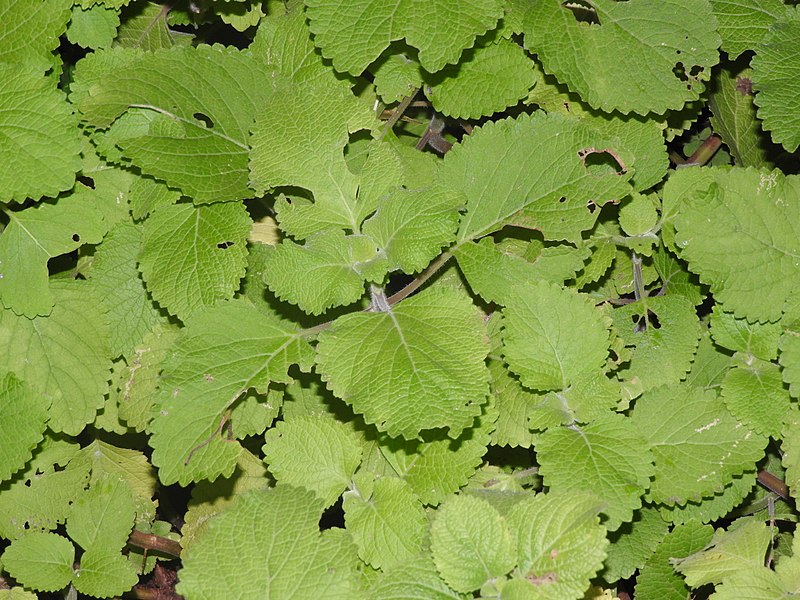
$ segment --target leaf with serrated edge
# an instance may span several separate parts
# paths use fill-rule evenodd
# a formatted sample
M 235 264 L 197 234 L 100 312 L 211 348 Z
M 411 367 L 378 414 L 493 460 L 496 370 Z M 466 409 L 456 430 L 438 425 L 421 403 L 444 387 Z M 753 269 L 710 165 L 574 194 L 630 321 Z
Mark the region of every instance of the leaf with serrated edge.
M 425 600 L 463 600 L 464 596 L 454 591 L 446 585 L 439 575 L 429 553 L 425 553 L 413 559 L 379 573 L 368 594 L 369 598 L 376 600 L 400 600 L 404 599 Z
M 735 366 L 726 373 L 721 385 L 721 395 L 730 413 L 746 426 L 752 429 L 758 434 L 778 437 L 785 418 L 792 408 L 791 398 L 784 386 L 779 366 L 769 362 L 750 357 L 746 359 L 739 356 L 735 358 Z
M 173 355 L 165 366 L 158 401 L 160 412 L 151 425 L 152 463 L 158 467 L 160 480 L 166 484 L 178 481 L 183 485 L 202 479 L 213 479 L 220 475 L 229 476 L 232 472 L 241 449 L 238 443 L 225 440 L 223 415 L 233 402 L 250 388 L 264 389 L 270 381 L 288 382 L 287 370 L 293 363 L 308 367 L 311 359 L 311 349 L 300 337 L 296 326 L 264 315 L 251 306 L 235 301 L 221 304 L 200 312 L 190 319 Z
M 438 510 L 431 529 L 431 548 L 437 569 L 450 587 L 461 592 L 470 592 L 479 588 L 487 581 L 507 574 L 515 565 L 515 539 L 507 523 L 496 510 L 484 500 L 468 495 L 450 497 Z
M 537 456 L 540 466 L 539 474 L 543 477 L 545 485 L 555 492 L 583 491 L 593 493 L 604 502 L 602 510 L 609 518 L 603 523 L 609 531 L 615 531 L 622 523 L 631 520 L 634 510 L 641 506 L 641 498 L 650 484 L 650 477 L 654 474 L 653 455 L 642 435 L 629 418 L 616 414 L 610 414 L 589 424 L 555 428 L 546 431 L 536 443 Z
M 423 539 L 427 534 L 428 520 L 420 501 L 407 482 L 395 477 L 376 478 L 372 473 L 364 472 L 357 475 L 354 488 L 344 493 L 343 507 L 346 527 L 359 549 L 359 556 L 370 566 L 384 570 L 403 564 L 417 555 Z
M 722 48 L 731 58 L 735 58 L 747 50 L 756 50 L 759 42 L 763 39 L 772 24 L 786 11 L 786 7 L 781 0 L 710 0 L 714 14 L 719 24 L 718 30 L 722 39 Z
M 353 474 L 361 461 L 362 447 L 358 437 L 346 424 L 321 416 L 302 416 L 282 421 L 266 433 L 263 449 L 265 456 L 264 461 L 277 481 L 313 491 L 329 507 L 336 501 L 348 485 Z
M 123 479 L 112 475 L 98 478 L 90 487 L 73 505 L 67 520 L 66 530 L 69 536 L 85 550 L 112 554 L 121 550 L 126 543 L 134 524 L 135 507 L 130 487 Z
M 103 402 L 103 396 L 107 391 L 111 365 L 109 343 L 110 333 L 102 306 L 84 281 L 54 281 L 49 285 L 55 299 L 55 306 L 49 316 L 30 319 L 13 314 L 10 310 L 0 310 L 0 362 L 51 402 L 49 426 L 53 431 L 76 435 L 92 420 Z
M 718 305 L 713 308 L 711 319 L 711 335 L 717 345 L 735 352 L 742 352 L 764 360 L 772 360 L 778 357 L 778 343 L 782 328 L 779 323 L 751 323 L 744 319 L 735 317 L 732 313 L 726 312 Z
M 12 474 L 22 468 L 31 456 L 33 450 L 42 439 L 48 415 L 48 404 L 46 399 L 12 373 L 6 373 L 0 380 L 0 439 L 5 440 L 0 447 L 0 482 L 10 478 Z
M 446 154 L 440 177 L 443 184 L 464 194 L 467 210 L 462 219 L 458 235 L 459 242 L 480 237 L 500 229 L 507 223 L 521 221 L 525 226 L 541 230 L 546 239 L 564 239 L 578 242 L 582 231 L 592 228 L 597 217 L 587 206 L 590 201 L 597 206 L 626 196 L 630 191 L 631 173 L 621 164 L 622 173 L 591 174 L 583 161 L 588 154 L 609 150 L 616 153 L 616 144 L 587 123 L 558 115 L 537 114 L 488 123 L 477 129 Z M 508 156 L 525 157 L 525 160 L 508 160 Z M 525 215 L 514 216 L 525 208 Z
M 3 2 L 0 6 L 0 62 L 12 64 L 25 64 L 28 69 L 20 69 L 21 72 L 46 71 L 52 68 L 52 53 L 59 45 L 59 36 L 64 33 L 70 17 L 71 0 L 49 0 L 33 3 L 20 3 L 12 0 Z
M 508 296 L 504 311 L 504 356 L 512 371 L 518 374 L 523 385 L 536 390 L 561 390 L 603 367 L 608 356 L 610 341 L 609 327 L 610 322 L 588 297 L 562 287 L 545 283 L 517 287 Z
M 338 318 L 331 327 L 319 336 L 317 363 L 318 370 L 335 395 L 346 401 L 369 422 L 391 435 L 414 439 L 422 430 L 445 427 L 454 438 L 472 424 L 488 397 L 488 371 L 484 362 L 488 349 L 484 339 L 485 329 L 479 311 L 458 292 L 444 288 L 431 288 L 384 312 L 352 314 Z
M 608 545 L 605 528 L 600 525 L 598 513 L 602 511 L 601 501 L 592 495 L 571 493 L 565 494 L 552 492 L 528 497 L 514 506 L 508 515 L 507 521 L 517 539 L 517 569 L 524 578 L 534 583 L 541 591 L 536 597 L 559 598 L 564 600 L 581 598 L 589 583 L 602 566 Z
M 72 579 L 72 566 L 74 561 L 75 549 L 71 542 L 64 537 L 54 533 L 33 531 L 14 541 L 5 550 L 2 556 L 3 566 L 17 581 L 26 587 L 37 591 L 54 592 L 66 587 Z
M 243 205 L 239 203 L 220 203 L 198 207 L 188 204 L 160 206 L 144 223 L 142 248 L 139 258 L 140 268 L 148 289 L 160 305 L 183 320 L 202 307 L 211 305 L 219 300 L 232 298 L 245 271 L 247 253 L 246 240 L 252 223 Z
M 210 526 L 194 544 L 186 557 L 176 591 L 186 597 L 220 598 L 233 596 L 243 598 L 323 598 L 337 600 L 349 600 L 355 596 L 355 563 L 349 569 L 343 565 L 342 554 L 352 548 L 352 541 L 344 543 L 319 531 L 319 520 L 322 513 L 322 502 L 312 492 L 279 483 L 275 488 L 250 492 L 237 498 L 231 506 L 214 518 Z
M 120 18 L 119 11 L 102 5 L 97 4 L 89 8 L 82 8 L 78 6 L 73 6 L 71 18 L 66 34 L 68 40 L 73 44 L 93 49 L 110 47 L 117 33 L 117 29 L 120 24 Z
M 358 75 L 383 52 L 392 41 L 404 38 L 410 45 L 419 49 L 419 59 L 423 67 L 430 72 L 438 71 L 444 66 L 458 61 L 463 49 L 472 46 L 476 37 L 493 28 L 503 13 L 502 4 L 496 0 L 438 0 L 434 3 L 423 0 L 400 0 L 393 4 L 376 4 L 367 0 L 306 0 L 306 12 L 315 41 L 325 57 L 332 59 L 335 69 Z M 360 31 L 359 36 L 352 36 L 352 31 Z
M 740 504 L 751 494 L 756 483 L 756 471 L 754 469 L 744 473 L 741 477 L 736 477 L 719 492 L 712 495 L 707 495 L 698 501 L 689 501 L 683 505 L 662 505 L 658 507 L 662 517 L 666 520 L 675 524 L 683 524 L 693 520 L 704 522 L 712 522 L 723 517 Z
M 81 556 L 80 566 L 74 576 L 74 584 L 76 589 L 83 594 L 96 597 L 105 597 L 118 596 L 128 591 L 138 582 L 139 576 L 136 565 L 121 554 L 105 552 L 101 549 L 92 549 Z
M 637 569 L 641 568 L 652 555 L 658 545 L 669 532 L 669 522 L 662 518 L 657 509 L 645 506 L 635 513 L 633 521 L 626 523 L 616 531 L 609 536 L 608 557 L 604 564 L 604 568 L 601 574 L 604 580 L 610 583 L 631 577 Z
M 634 426 L 648 441 L 655 458 L 655 477 L 650 487 L 649 498 L 656 502 L 670 504 L 684 504 L 688 500 L 696 500 L 719 491 L 743 472 L 752 469 L 761 456 L 766 440 L 738 423 L 729 413 L 715 391 L 707 391 L 682 385 L 660 387 L 645 393 L 637 401 L 631 417 Z M 693 460 L 687 463 L 682 457 L 693 455 Z
M 524 21 L 526 47 L 537 55 L 547 72 L 552 73 L 576 92 L 589 104 L 606 112 L 617 110 L 626 114 L 632 112 L 643 115 L 649 112 L 663 114 L 666 110 L 681 108 L 685 103 L 698 98 L 704 89 L 703 80 L 708 80 L 710 68 L 718 61 L 719 36 L 716 32 L 716 23 L 707 0 L 642 0 L 620 3 L 607 0 L 591 0 L 588 4 L 590 13 L 599 22 L 589 26 L 579 21 L 570 9 L 557 0 L 543 0 L 536 3 L 528 13 Z M 688 12 L 692 19 L 683 18 Z
M 248 165 L 250 127 L 257 111 L 262 107 L 273 86 L 269 71 L 248 53 L 231 47 L 199 45 L 195 47 L 166 49 L 146 53 L 130 49 L 117 48 L 95 52 L 77 63 L 71 89 L 71 99 L 76 106 L 84 123 L 107 131 L 120 151 L 145 173 L 164 180 L 201 203 L 250 198 Z M 136 112 L 146 117 L 147 121 L 143 128 L 127 131 L 119 117 Z

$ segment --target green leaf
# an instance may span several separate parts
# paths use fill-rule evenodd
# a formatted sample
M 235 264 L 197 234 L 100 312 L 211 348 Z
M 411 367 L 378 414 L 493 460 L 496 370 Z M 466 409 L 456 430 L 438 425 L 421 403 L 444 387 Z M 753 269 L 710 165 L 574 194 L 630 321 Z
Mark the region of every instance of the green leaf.
M 346 526 L 359 550 L 359 555 L 362 560 L 376 569 L 387 569 L 403 565 L 417 556 L 423 539 L 427 535 L 428 519 L 420 501 L 409 484 L 401 479 L 393 477 L 376 478 L 369 472 L 357 475 L 353 489 L 345 492 L 343 505 Z
M 33 531 L 13 541 L 5 550 L 2 556 L 4 569 L 27 588 L 47 592 L 54 592 L 67 586 L 72 578 L 72 567 L 75 553 L 73 545 L 64 537 L 53 533 Z
M 319 335 L 317 368 L 334 394 L 347 402 L 369 422 L 392 435 L 413 439 L 423 430 L 445 426 L 454 438 L 473 423 L 488 395 L 488 372 L 484 362 L 488 349 L 484 340 L 484 326 L 478 310 L 459 293 L 446 289 L 431 288 L 384 312 L 352 314 L 338 318 L 331 327 Z M 387 354 L 385 348 L 394 349 Z
M 346 236 L 341 230 L 329 230 L 311 236 L 301 245 L 286 239 L 270 250 L 266 257 L 263 274 L 264 281 L 276 296 L 296 305 L 306 312 L 314 315 L 323 313 L 330 307 L 350 304 L 358 300 L 364 294 L 365 274 L 377 256 L 379 251 L 374 242 L 367 237 L 359 235 Z
M 527 57 L 523 49 L 511 40 L 501 38 L 466 50 L 457 65 L 449 65 L 432 75 L 424 76 L 427 84 L 426 93 L 436 111 L 454 118 L 475 119 L 504 110 L 526 96 L 535 81 L 532 61 Z
M 689 500 L 685 505 L 676 504 L 671 506 L 664 505 L 658 506 L 662 517 L 675 524 L 682 524 L 694 520 L 705 523 L 713 522 L 725 516 L 742 503 L 753 491 L 756 481 L 756 472 L 753 468 L 740 477 L 736 477 L 719 492 L 712 495 L 706 495 L 698 501 Z
M 264 104 L 273 86 L 269 73 L 249 54 L 230 47 L 200 45 L 196 47 L 166 49 L 148 53 L 120 48 L 92 53 L 76 65 L 71 98 L 86 125 L 106 130 L 119 152 L 145 173 L 160 178 L 201 203 L 247 198 L 253 196 L 248 187 L 249 132 L 256 113 Z M 133 129 L 126 127 L 132 115 L 142 119 L 141 125 Z
M 116 45 L 126 48 L 136 48 L 151 52 L 162 49 L 170 48 L 176 45 L 191 45 L 193 35 L 189 33 L 170 29 L 168 25 L 168 17 L 170 13 L 164 6 L 149 2 L 143 6 L 137 14 L 130 16 L 119 26 L 115 41 Z
M 557 598 L 566 600 L 583 598 L 590 581 L 602 567 L 608 545 L 605 528 L 600 525 L 598 514 L 602 509 L 596 498 L 590 495 L 576 494 L 547 493 L 528 496 L 510 511 L 507 521 L 517 539 L 517 573 L 533 584 L 538 592 L 533 598 Z
M 784 478 L 792 496 L 796 498 L 800 487 L 800 451 L 800 417 L 794 409 L 787 415 L 785 424 L 781 434 L 782 465 L 785 467 L 786 471 Z
M 426 600 L 461 600 L 464 596 L 457 593 L 447 586 L 440 577 L 430 555 L 426 554 L 386 570 L 378 576 L 375 582 L 369 590 L 369 597 L 375 600 L 399 600 L 403 599 Z
M 492 444 L 499 446 L 506 445 L 512 447 L 530 447 L 534 441 L 534 437 L 528 425 L 528 418 L 535 405 L 541 400 L 541 396 L 526 389 L 519 382 L 508 370 L 501 359 L 493 359 L 489 364 L 489 368 L 492 378 L 492 387 L 494 394 L 494 402 L 499 414 L 496 428 L 492 435 Z
M 391 104 L 400 101 L 411 93 L 422 86 L 422 74 L 420 65 L 413 57 L 411 52 L 386 54 L 369 68 L 374 77 L 374 83 L 377 94 L 385 104 Z
M 684 576 L 688 585 L 696 587 L 709 583 L 719 583 L 727 576 L 741 570 L 763 565 L 764 556 L 771 541 L 771 532 L 766 524 L 753 518 L 745 518 L 737 521 L 726 530 L 720 529 L 716 531 L 706 548 L 684 558 L 674 561 L 675 569 Z
M 740 357 L 737 364 L 727 372 L 722 383 L 721 394 L 727 408 L 737 419 L 757 433 L 766 436 L 778 436 L 784 421 L 791 409 L 791 399 L 784 385 L 779 367 L 772 363 L 749 357 Z
M 169 205 L 158 208 L 144 223 L 142 248 L 139 258 L 140 267 L 148 289 L 160 305 L 183 320 L 201 308 L 232 297 L 245 271 L 247 251 L 246 240 L 251 221 L 243 205 L 236 203 L 221 203 L 197 207 L 190 204 Z
M 604 502 L 602 510 L 608 518 L 604 524 L 609 531 L 615 531 L 622 523 L 632 519 L 633 511 L 641 506 L 641 497 L 650 485 L 650 478 L 654 474 L 653 455 L 641 433 L 629 419 L 617 414 L 612 414 L 586 425 L 575 425 L 550 429 L 544 433 L 536 444 L 537 456 L 540 467 L 539 474 L 543 477 L 545 485 L 554 492 L 572 492 L 583 491 L 593 493 Z
M 93 549 L 82 554 L 79 568 L 76 572 L 74 578 L 75 588 L 81 593 L 96 597 L 108 597 L 121 595 L 129 590 L 138 582 L 139 576 L 136 565 L 119 553 L 107 553 L 100 550 Z
M 669 529 L 669 524 L 659 513 L 655 508 L 645 506 L 636 513 L 633 520 L 623 525 L 609 536 L 608 557 L 605 561 L 603 570 L 601 574 L 604 580 L 610 583 L 631 577 L 637 569 L 642 568 L 668 533 Z
M 344 547 L 334 538 L 320 533 L 318 525 L 323 503 L 311 492 L 285 485 L 279 485 L 273 489 L 251 492 L 238 498 L 235 503 L 214 519 L 213 524 L 193 546 L 184 561 L 176 591 L 187 597 L 219 598 L 232 596 L 244 598 L 269 597 L 296 599 L 315 597 L 348 600 L 355 594 L 354 565 L 348 569 L 342 557 L 343 551 L 349 553 L 352 543 L 345 542 Z M 220 552 L 227 547 L 231 552 Z
M 159 320 L 159 314 L 148 295 L 138 271 L 136 258 L 142 245 L 142 230 L 128 222 L 115 225 L 95 252 L 90 281 L 105 305 L 111 327 L 111 349 L 114 356 L 130 353 L 142 340 L 146 333 L 152 329 Z
M 593 107 L 608 112 L 616 110 L 626 114 L 632 112 L 643 115 L 649 112 L 663 114 L 666 110 L 680 108 L 687 102 L 699 98 L 704 89 L 703 81 L 708 79 L 710 69 L 717 61 L 720 42 L 710 4 L 705 0 L 645 0 L 632 3 L 619 3 L 608 0 L 590 0 L 588 11 L 595 22 L 591 24 L 580 22 L 570 9 L 557 0 L 545 0 L 536 3 L 528 12 L 524 23 L 526 48 L 537 54 L 547 72 L 554 74 Z
M 1 0 L 0 6 L 0 62 L 11 64 L 26 65 L 26 70 L 33 75 L 37 72 L 43 73 L 51 68 L 53 63 L 52 53 L 59 45 L 59 37 L 65 30 L 70 17 L 71 0 L 46 0 L 32 4 L 15 0 Z
M 469 592 L 478 589 L 487 581 L 507 574 L 515 566 L 515 538 L 504 519 L 488 502 L 472 496 L 460 495 L 448 499 L 438 510 L 431 528 L 431 548 L 436 566 L 445 582 L 456 591 Z
M 329 507 L 336 501 L 349 484 L 354 472 L 361 462 L 362 448 L 359 438 L 344 423 L 320 416 L 302 416 L 281 422 L 267 432 L 263 449 L 268 468 L 277 481 L 313 491 Z
M 503 13 L 502 5 L 495 0 L 441 0 L 434 5 L 422 0 L 401 0 L 394 5 L 371 3 L 365 0 L 352 1 L 306 0 L 306 9 L 314 39 L 326 57 L 331 59 L 336 70 L 358 75 L 383 52 L 392 41 L 404 38 L 412 46 L 419 49 L 419 61 L 428 72 L 437 72 L 446 65 L 457 62 L 463 50 L 472 46 L 476 37 L 493 28 Z M 352 36 L 353 31 L 360 32 L 358 36 Z
M 706 391 L 681 385 L 660 387 L 644 393 L 636 402 L 631 418 L 633 425 L 648 441 L 655 459 L 655 477 L 650 487 L 649 498 L 656 502 L 670 504 L 684 504 L 688 500 L 697 500 L 720 491 L 736 477 L 752 469 L 761 457 L 766 439 L 742 426 L 732 417 L 714 391 Z M 683 460 L 685 456 L 693 456 L 690 462 Z
M 12 474 L 22 468 L 31 456 L 33 450 L 42 439 L 48 416 L 48 404 L 46 399 L 36 393 L 34 389 L 12 373 L 6 373 L 0 380 L 0 437 L 4 442 L 0 449 L 0 482 L 10 478 Z
M 718 30 L 722 38 L 722 49 L 733 59 L 748 50 L 754 50 L 758 49 L 758 44 L 769 30 L 770 26 L 784 14 L 787 9 L 781 0 L 710 0 L 714 14 L 719 24 Z
M 545 283 L 540 283 L 528 286 L 519 286 L 509 295 L 504 311 L 504 330 L 505 358 L 511 370 L 519 375 L 523 385 L 536 390 L 562 390 L 602 368 L 608 356 L 609 346 L 609 320 L 585 297 L 565 288 Z
M 73 506 L 67 521 L 67 534 L 85 550 L 108 554 L 119 552 L 126 543 L 133 527 L 135 512 L 135 507 L 129 486 L 120 478 L 110 476 L 99 479 L 93 483 L 87 492 L 83 494 Z
M 597 215 L 586 206 L 589 201 L 598 206 L 629 194 L 631 173 L 621 164 L 621 173 L 614 172 L 594 174 L 586 167 L 586 157 L 596 152 L 614 151 L 617 145 L 589 125 L 576 119 L 537 113 L 489 123 L 479 128 L 447 153 L 441 173 L 441 183 L 465 195 L 467 208 L 458 233 L 459 242 L 478 238 L 501 228 L 508 223 L 522 223 L 527 227 L 542 230 L 545 239 L 565 239 L 578 242 L 581 232 L 594 226 Z M 525 156 L 526 160 L 507 160 L 507 156 Z M 553 162 L 553 156 L 564 156 L 564 161 Z
M 685 600 L 691 594 L 682 577 L 676 574 L 671 561 L 675 558 L 687 556 L 703 548 L 711 539 L 713 532 L 713 527 L 694 521 L 684 525 L 676 526 L 666 537 L 656 550 L 654 554 L 641 570 L 634 590 L 637 600 Z
M 795 265 L 800 237 L 796 224 L 800 222 L 799 212 L 800 178 L 783 176 L 777 171 L 701 169 L 712 173 L 714 181 L 708 188 L 699 181 L 700 188 L 682 202 L 680 215 L 675 220 L 677 228 L 676 241 L 691 270 L 697 273 L 702 281 L 709 284 L 717 302 L 736 315 L 752 321 L 774 321 L 779 318 L 785 301 L 800 284 L 800 269 Z M 750 218 L 754 212 L 760 215 L 758 220 Z
M 0 311 L 0 363 L 30 385 L 51 404 L 49 426 L 53 431 L 76 435 L 93 419 L 97 410 L 103 404 L 103 395 L 107 392 L 111 366 L 109 344 L 110 334 L 103 307 L 84 281 L 55 281 L 49 286 L 56 303 L 50 316 L 30 319 L 18 316 L 9 310 Z
M 488 302 L 507 304 L 511 290 L 517 285 L 532 285 L 541 278 L 540 269 L 521 257 L 504 253 L 489 236 L 477 243 L 467 242 L 459 246 L 455 252 L 459 266 L 473 292 L 479 295 Z
M 0 127 L 4 132 L 0 145 L 0 152 L 4 157 L 0 170 L 0 202 L 23 202 L 28 198 L 38 199 L 43 196 L 53 196 L 72 187 L 79 167 L 80 135 L 71 109 L 60 90 L 56 90 L 51 82 L 17 66 L 11 66 L 0 63 L 0 78 L 4 82 L 0 94 Z M 2 20 L 10 18 L 6 13 Z M 21 17 L 23 23 L 28 19 Z
M 568 425 L 575 422 L 589 422 L 608 414 L 609 409 L 615 409 L 621 402 L 621 391 L 619 383 L 609 378 L 598 370 L 593 374 L 575 381 L 569 388 L 554 392 L 550 392 L 539 398 L 528 414 L 529 418 L 528 425 L 531 429 L 543 430 L 558 425 Z
M 756 91 L 755 103 L 759 106 L 758 115 L 763 122 L 764 129 L 770 132 L 774 141 L 781 144 L 790 152 L 794 152 L 800 145 L 800 105 L 795 88 L 797 79 L 800 75 L 800 50 L 795 42 L 800 32 L 800 11 L 794 8 L 772 24 L 769 31 L 758 46 L 756 54 L 751 63 L 753 70 L 753 86 Z
M 120 24 L 120 16 L 118 10 L 100 5 L 95 5 L 90 8 L 83 8 L 73 5 L 70 23 L 66 33 L 67 39 L 72 43 L 88 49 L 106 48 L 110 46 L 117 34 L 117 29 Z
M 54 304 L 53 294 L 48 286 L 48 275 L 47 260 L 71 252 L 83 245 L 99 243 L 106 230 L 102 218 L 87 198 L 75 198 L 65 197 L 56 202 L 46 202 L 18 211 L 5 210 L 5 214 L 10 221 L 0 237 L 0 267 L 2 275 L 0 282 L 0 295 L 4 305 L 18 314 L 30 317 L 49 314 Z
M 264 390 L 270 381 L 288 382 L 287 369 L 294 363 L 308 368 L 311 358 L 311 349 L 300 337 L 296 326 L 264 315 L 252 307 L 240 302 L 226 302 L 199 312 L 190 319 L 173 355 L 165 366 L 158 402 L 160 413 L 151 424 L 152 435 L 150 444 L 153 449 L 152 463 L 158 467 L 160 480 L 166 484 L 178 481 L 183 485 L 202 479 L 213 479 L 220 475 L 229 476 L 232 472 L 241 449 L 238 443 L 226 440 L 224 433 L 225 411 L 248 389 Z

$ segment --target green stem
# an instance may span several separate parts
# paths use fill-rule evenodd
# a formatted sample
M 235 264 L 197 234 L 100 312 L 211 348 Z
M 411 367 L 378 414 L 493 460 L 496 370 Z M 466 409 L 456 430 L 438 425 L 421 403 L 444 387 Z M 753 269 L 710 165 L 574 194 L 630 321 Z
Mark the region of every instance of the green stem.
M 404 98 L 394 110 L 384 126 L 379 139 L 382 140 L 402 116 L 405 111 L 409 106 L 419 90 L 419 88 L 415 88 L 409 95 Z

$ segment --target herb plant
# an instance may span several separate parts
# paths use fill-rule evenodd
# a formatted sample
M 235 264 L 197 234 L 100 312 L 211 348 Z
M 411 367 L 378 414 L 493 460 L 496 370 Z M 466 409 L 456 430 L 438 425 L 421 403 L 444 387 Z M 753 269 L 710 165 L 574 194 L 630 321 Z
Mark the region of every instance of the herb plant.
M 800 591 L 794 498 L 800 488 L 800 185 L 800 11 L 781 0 L 304 0 L 211 0 L 159 5 L 141 0 L 0 0 L 0 303 L 0 598 L 64 597 L 307 598 L 685 599 L 782 599 Z

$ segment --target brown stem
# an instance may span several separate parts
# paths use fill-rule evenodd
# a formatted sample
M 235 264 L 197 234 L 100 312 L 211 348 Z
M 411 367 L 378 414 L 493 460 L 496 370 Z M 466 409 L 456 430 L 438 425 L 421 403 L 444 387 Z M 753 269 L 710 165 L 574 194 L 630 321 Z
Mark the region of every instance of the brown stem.
M 411 103 L 414 97 L 418 93 L 418 88 L 415 88 L 409 95 L 404 98 L 394 110 L 385 125 L 380 138 L 383 138 L 388 133 L 402 116 Z
M 720 137 L 715 134 L 711 134 L 700 146 L 686 161 L 683 165 L 690 166 L 703 165 L 709 162 L 721 145 L 722 141 Z
M 391 306 L 402 300 L 418 289 L 434 274 L 453 256 L 450 252 L 445 252 L 432 263 L 416 278 L 410 283 L 402 289 L 388 298 L 388 304 Z
M 757 482 L 770 491 L 776 494 L 785 500 L 790 501 L 791 497 L 788 486 L 783 481 L 773 474 L 764 470 L 760 470 L 757 475 Z
M 153 534 L 145 533 L 134 529 L 131 533 L 128 540 L 128 544 L 147 550 L 153 550 L 179 558 L 181 554 L 182 548 L 180 543 L 165 537 Z

